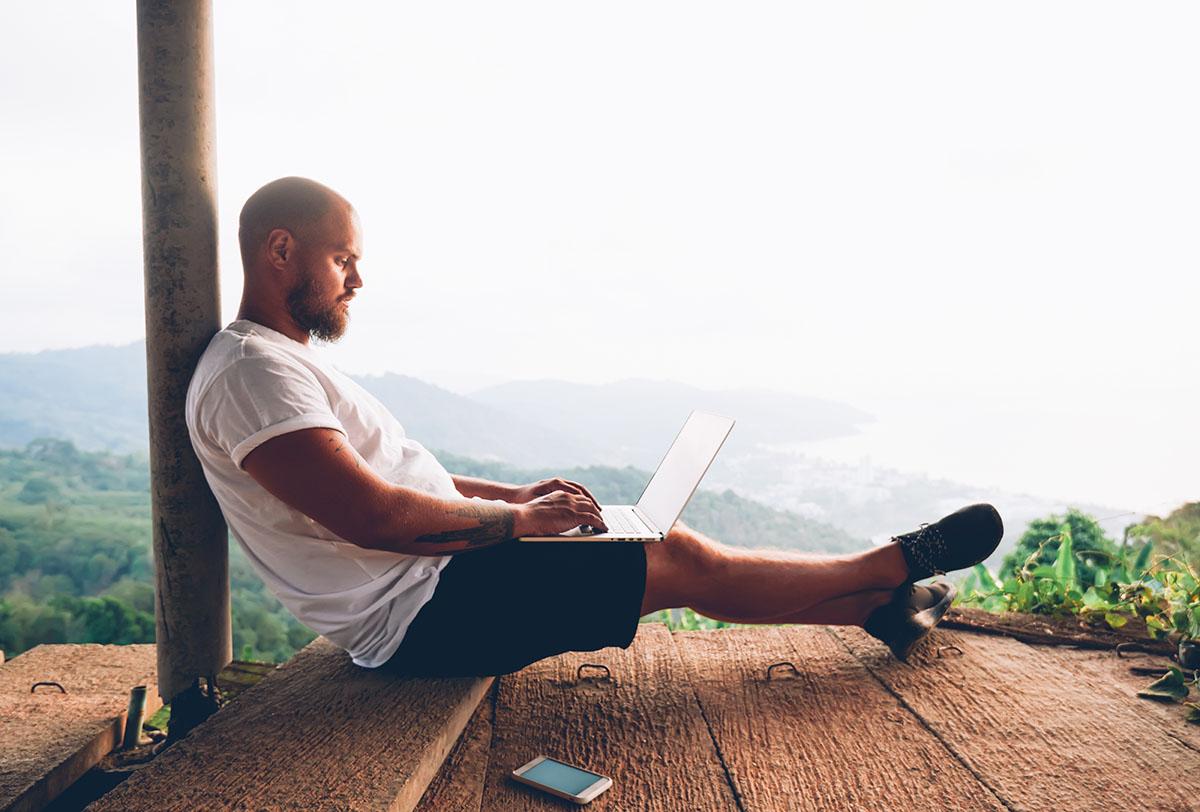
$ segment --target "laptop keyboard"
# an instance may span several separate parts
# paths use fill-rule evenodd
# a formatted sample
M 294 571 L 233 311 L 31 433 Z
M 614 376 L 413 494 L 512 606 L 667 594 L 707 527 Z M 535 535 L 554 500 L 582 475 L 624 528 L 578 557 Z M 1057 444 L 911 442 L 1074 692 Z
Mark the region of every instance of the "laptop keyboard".
M 609 533 L 647 535 L 646 528 L 636 518 L 629 509 L 611 508 L 602 507 L 601 516 Z

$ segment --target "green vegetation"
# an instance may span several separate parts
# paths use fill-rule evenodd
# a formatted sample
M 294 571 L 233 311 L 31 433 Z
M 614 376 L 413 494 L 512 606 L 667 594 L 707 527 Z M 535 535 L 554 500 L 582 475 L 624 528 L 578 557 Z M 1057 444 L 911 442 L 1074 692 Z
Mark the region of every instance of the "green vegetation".
M 153 642 L 155 636 L 153 570 L 150 542 L 149 471 L 145 456 L 79 451 L 70 441 L 36 440 L 22 450 L 0 451 L 0 647 L 9 657 L 43 642 L 87 642 L 116 643 Z M 282 661 L 314 637 L 313 633 L 293 618 L 264 587 L 236 543 L 231 545 L 230 568 L 235 653 L 245 659 Z
M 1014 550 L 1005 557 L 1001 566 L 1001 572 L 1014 575 L 1024 568 L 1050 565 L 1058 559 L 1061 531 L 1064 527 L 1068 530 L 1075 555 L 1071 560 L 1076 568 L 1078 580 L 1087 584 L 1092 584 L 1105 563 L 1117 554 L 1117 544 L 1105 535 L 1098 523 L 1091 517 L 1073 508 L 1063 517 L 1052 516 L 1031 522 Z
M 1094 520 L 1073 510 L 1064 517 L 1054 516 L 1032 523 L 1014 553 L 1005 559 L 999 578 L 982 565 L 975 566 L 962 584 L 960 603 L 994 611 L 1013 611 L 1053 615 L 1077 615 L 1100 618 L 1112 628 L 1121 628 L 1134 619 L 1142 621 L 1152 638 L 1174 633 L 1183 638 L 1200 638 L 1200 577 L 1184 557 L 1195 555 L 1194 539 L 1180 547 L 1176 555 L 1154 556 L 1154 542 L 1144 539 L 1118 547 L 1103 536 Z
M 154 640 L 154 577 L 151 553 L 149 475 L 146 456 L 80 451 L 70 441 L 41 439 L 20 450 L 0 450 L 0 648 L 10 657 L 42 642 L 150 642 Z M 831 526 L 745 500 L 728 491 L 698 493 L 683 518 L 695 527 L 733 544 L 838 551 L 862 548 L 866 544 Z M 234 653 L 242 660 L 282 662 L 315 636 L 268 592 L 235 541 L 229 545 Z M 648 475 L 638 470 L 596 467 L 572 470 L 525 470 L 438 453 L 439 458 L 455 473 L 521 483 L 553 476 L 565 476 L 582 482 L 605 501 L 633 501 L 640 494 Z M 686 611 L 676 614 L 675 625 L 686 628 L 712 627 L 718 623 Z
M 1151 542 L 1160 554 L 1176 557 L 1186 562 L 1194 569 L 1200 568 L 1200 501 L 1183 505 L 1164 518 L 1149 516 L 1141 523 L 1128 528 L 1128 536 L 1132 543 L 1142 543 Z

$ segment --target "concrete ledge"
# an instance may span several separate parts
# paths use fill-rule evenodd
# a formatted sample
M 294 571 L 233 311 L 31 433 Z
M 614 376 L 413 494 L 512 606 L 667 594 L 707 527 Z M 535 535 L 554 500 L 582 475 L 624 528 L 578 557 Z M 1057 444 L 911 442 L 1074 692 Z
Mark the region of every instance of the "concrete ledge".
M 25 812 L 42 809 L 121 742 L 130 687 L 147 685 L 147 715 L 162 705 L 156 690 L 155 645 L 149 645 L 42 644 L 0 666 L 0 811 Z M 52 686 L 39 687 L 36 693 L 29 692 L 32 685 L 45 680 L 62 684 L 65 694 Z
M 413 810 L 492 682 L 491 678 L 406 679 L 353 665 L 345 652 L 320 637 L 289 661 L 229 704 L 110 793 L 88 807 L 89 812 L 156 810 L 252 809 L 259 810 Z

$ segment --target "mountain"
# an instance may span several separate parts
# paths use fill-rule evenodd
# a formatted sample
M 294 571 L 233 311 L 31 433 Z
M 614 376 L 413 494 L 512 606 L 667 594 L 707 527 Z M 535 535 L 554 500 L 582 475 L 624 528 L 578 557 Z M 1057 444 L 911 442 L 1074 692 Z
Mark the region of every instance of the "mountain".
M 470 395 L 475 401 L 516 414 L 563 435 L 590 439 L 598 456 L 587 461 L 606 465 L 630 465 L 654 469 L 692 408 L 733 416 L 738 421 L 718 460 L 737 457 L 750 452 L 759 444 L 786 444 L 854 434 L 862 424 L 873 420 L 867 413 L 838 402 L 760 389 L 707 390 L 672 382 L 631 379 L 600 385 L 589 385 L 550 380 L 512 382 L 479 390 Z
M 351 376 L 389 408 L 413 438 L 425 445 L 467 456 L 528 466 L 607 464 L 654 468 L 692 407 L 734 415 L 739 421 L 722 457 L 750 451 L 758 442 L 791 442 L 850 434 L 870 416 L 844 404 L 755 389 L 709 391 L 674 383 L 633 379 L 595 387 L 556 381 L 517 382 L 489 388 L 467 397 L 408 376 L 390 373 L 376 376 Z M 0 354 L 0 447 L 21 447 L 39 436 L 72 440 L 81 450 L 144 451 L 148 437 L 144 341 L 121 346 L 46 351 L 29 354 Z
M 589 442 L 549 428 L 516 414 L 474 401 L 412 377 L 390 374 L 354 378 L 382 402 L 403 424 L 407 433 L 427 447 L 449 449 L 464 456 L 487 460 L 499 460 L 518 465 L 571 465 L 594 458 L 595 453 Z
M 95 346 L 78 349 L 0 355 L 0 447 L 23 447 L 36 437 L 51 437 L 70 440 L 81 448 L 125 452 L 144 449 L 148 442 L 148 429 L 144 341 L 122 346 Z
M 21 448 L 39 436 L 70 440 L 81 449 L 127 453 L 147 449 L 148 429 L 144 341 L 120 346 L 56 350 L 19 354 L 0 354 L 0 447 Z M 443 448 L 484 459 L 501 459 L 515 464 L 534 465 L 548 464 L 569 465 L 593 458 L 592 445 L 514 415 L 407 376 L 388 374 L 354 378 L 383 402 L 403 424 L 407 433 L 427 446 Z

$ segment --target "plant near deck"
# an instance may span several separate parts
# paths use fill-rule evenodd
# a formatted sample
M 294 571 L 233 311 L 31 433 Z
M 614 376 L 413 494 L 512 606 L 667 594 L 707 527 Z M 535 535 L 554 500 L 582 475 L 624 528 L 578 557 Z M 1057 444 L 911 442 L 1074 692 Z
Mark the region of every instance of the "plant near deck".
M 643 617 L 640 622 L 645 623 L 657 622 L 666 624 L 670 630 L 707 630 L 736 627 L 740 625 L 723 621 L 712 619 L 699 614 L 689 608 L 671 610 L 662 610 Z
M 1200 638 L 1200 577 L 1186 562 L 1169 555 L 1152 562 L 1153 544 L 1144 544 L 1132 559 L 1128 546 L 1116 554 L 1094 549 L 1076 550 L 1071 526 L 1064 521 L 1057 534 L 1042 541 L 1011 576 L 1000 580 L 982 564 L 974 566 L 961 586 L 959 603 L 995 612 L 1009 611 L 1062 616 L 1102 617 L 1110 628 L 1120 628 L 1135 618 L 1143 621 L 1150 636 L 1158 639 L 1174 632 L 1183 639 Z M 1087 579 L 1082 578 L 1077 559 L 1094 562 Z M 1056 554 L 1050 564 L 1042 563 L 1045 547 L 1056 545 Z

